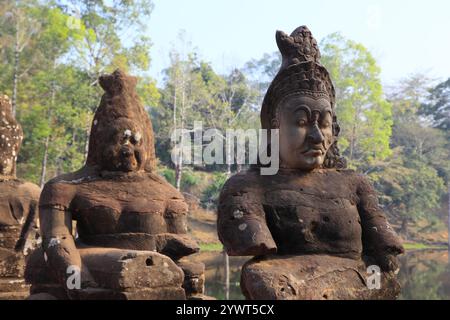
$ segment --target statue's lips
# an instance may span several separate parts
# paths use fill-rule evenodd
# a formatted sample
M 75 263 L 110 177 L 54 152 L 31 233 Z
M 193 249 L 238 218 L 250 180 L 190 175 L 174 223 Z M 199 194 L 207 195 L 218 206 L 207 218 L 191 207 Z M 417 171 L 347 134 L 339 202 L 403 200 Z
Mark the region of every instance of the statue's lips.
M 323 155 L 325 153 L 322 150 L 318 149 L 310 149 L 304 152 L 303 153 L 304 156 L 313 157 L 318 157 Z
M 121 152 L 119 158 L 119 167 L 124 171 L 133 171 L 137 166 L 137 160 L 132 152 Z

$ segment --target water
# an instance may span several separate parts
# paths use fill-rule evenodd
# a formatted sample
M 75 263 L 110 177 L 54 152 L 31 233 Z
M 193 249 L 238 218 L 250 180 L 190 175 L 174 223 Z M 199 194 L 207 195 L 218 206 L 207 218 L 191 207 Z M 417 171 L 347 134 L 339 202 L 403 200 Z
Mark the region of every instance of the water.
M 414 299 L 433 300 L 450 300 L 450 267 L 447 250 L 421 250 L 417 251 L 409 252 L 400 258 L 401 266 L 399 276 L 399 280 L 402 285 L 402 292 L 400 298 L 408 300 Z
M 399 299 L 415 300 L 420 299 L 450 300 L 450 266 L 448 258 L 448 252 L 445 250 L 419 250 L 417 251 L 411 251 L 400 257 L 401 268 L 398 276 L 402 287 L 402 292 Z M 223 256 L 220 252 L 206 252 L 198 255 L 197 259 L 204 262 L 206 266 L 206 278 L 205 293 L 218 299 L 225 299 Z M 250 257 L 230 257 L 230 299 L 244 299 L 239 284 L 241 267 Z

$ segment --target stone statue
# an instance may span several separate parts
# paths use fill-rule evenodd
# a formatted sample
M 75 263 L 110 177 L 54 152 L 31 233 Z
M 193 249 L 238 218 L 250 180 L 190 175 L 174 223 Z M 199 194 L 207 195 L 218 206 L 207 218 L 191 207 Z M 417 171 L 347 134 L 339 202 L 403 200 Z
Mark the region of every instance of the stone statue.
M 16 160 L 23 138 L 22 128 L 13 115 L 10 101 L 8 97 L 0 94 L 0 299 L 18 299 L 26 297 L 29 289 L 23 278 L 25 265 L 25 254 L 36 245 L 37 235 L 37 229 L 36 222 L 40 189 L 37 185 L 16 178 Z
M 395 256 L 404 251 L 399 239 L 388 223 L 379 205 L 375 191 L 365 176 L 345 168 L 345 160 L 339 154 L 337 139 L 339 132 L 335 111 L 335 91 L 328 72 L 320 63 L 320 53 L 316 42 L 308 28 L 303 26 L 296 29 L 290 36 L 280 31 L 276 32 L 276 40 L 282 55 L 282 65 L 266 93 L 261 110 L 262 129 L 279 129 L 279 151 L 280 169 L 276 175 L 261 175 L 258 166 L 251 168 L 246 172 L 236 174 L 227 181 L 221 193 L 218 212 L 218 235 L 230 256 L 256 256 L 242 267 L 241 288 L 247 299 L 393 299 L 398 295 L 400 288 L 395 276 L 398 266 Z
M 202 298 L 204 265 L 197 265 L 182 258 L 198 251 L 197 243 L 187 236 L 187 219 L 188 207 L 182 195 L 172 186 L 156 173 L 156 163 L 153 132 L 151 122 L 136 93 L 137 79 L 117 70 L 113 74 L 99 77 L 99 83 L 105 91 L 92 123 L 87 161 L 79 171 L 59 176 L 46 183 L 40 198 L 40 227 L 42 235 L 42 249 L 35 252 L 27 265 L 26 279 L 32 284 L 31 298 L 86 299 L 171 299 Z M 75 276 L 77 272 L 81 272 L 78 288 Z M 76 236 L 71 226 L 76 221 Z

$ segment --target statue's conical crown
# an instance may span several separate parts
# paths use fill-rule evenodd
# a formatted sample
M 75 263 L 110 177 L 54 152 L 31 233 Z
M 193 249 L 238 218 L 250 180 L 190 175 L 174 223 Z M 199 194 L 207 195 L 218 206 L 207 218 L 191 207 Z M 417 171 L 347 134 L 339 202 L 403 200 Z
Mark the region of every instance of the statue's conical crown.
M 143 167 L 147 171 L 152 171 L 156 165 L 156 159 L 154 145 L 154 138 L 152 126 L 149 116 L 142 104 L 136 92 L 137 79 L 124 73 L 120 70 L 116 70 L 111 75 L 104 75 L 99 78 L 100 85 L 105 91 L 98 108 L 95 113 L 91 129 L 88 156 L 86 165 L 98 165 L 103 167 L 101 150 L 105 144 L 112 143 L 110 135 L 112 129 L 124 120 L 132 122 L 139 127 L 142 135 L 142 141 L 146 154 L 146 162 Z
M 316 41 L 309 29 L 305 26 L 301 26 L 294 30 L 289 36 L 281 31 L 276 31 L 276 38 L 277 44 L 282 56 L 282 64 L 277 74 L 273 80 L 265 96 L 261 111 L 261 120 L 262 128 L 267 129 L 271 129 L 271 120 L 277 117 L 278 105 L 285 97 L 295 94 L 301 94 L 324 98 L 330 101 L 333 108 L 335 101 L 335 91 L 330 77 L 328 71 L 320 63 L 320 51 Z

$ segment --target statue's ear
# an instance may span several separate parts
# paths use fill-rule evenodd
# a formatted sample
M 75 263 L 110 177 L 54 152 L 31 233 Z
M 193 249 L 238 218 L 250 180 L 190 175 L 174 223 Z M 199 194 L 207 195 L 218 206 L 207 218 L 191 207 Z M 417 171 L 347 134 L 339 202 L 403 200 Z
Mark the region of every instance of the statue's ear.
M 273 118 L 271 121 L 271 127 L 274 129 L 279 129 L 279 120 L 277 118 Z
M 101 75 L 99 78 L 99 82 L 100 86 L 104 89 L 104 91 L 111 94 L 113 90 L 112 88 L 113 88 L 114 77 L 113 75 L 105 74 L 106 75 Z

